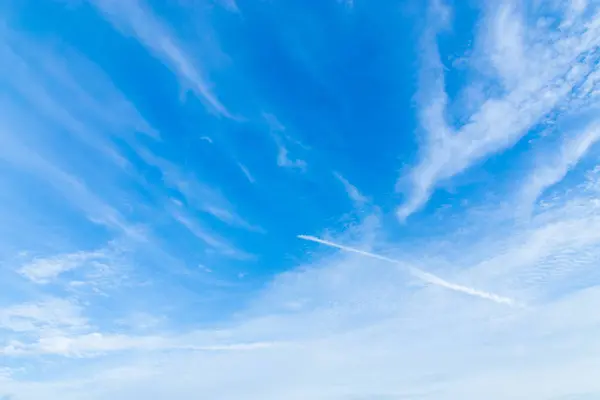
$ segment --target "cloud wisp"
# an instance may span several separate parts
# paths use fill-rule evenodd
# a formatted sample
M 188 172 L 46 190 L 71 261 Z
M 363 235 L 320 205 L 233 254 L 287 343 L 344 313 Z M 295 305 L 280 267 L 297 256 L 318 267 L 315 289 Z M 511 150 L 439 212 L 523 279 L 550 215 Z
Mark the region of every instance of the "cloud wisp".
M 523 185 L 523 196 L 522 200 L 526 207 L 531 208 L 532 204 L 543 194 L 545 190 L 551 187 L 565 178 L 568 173 L 572 170 L 600 139 L 600 124 L 594 123 L 584 129 L 580 132 L 570 133 L 569 137 L 565 138 L 556 155 L 552 155 L 544 156 L 544 160 L 540 160 L 539 164 L 525 181 Z
M 256 181 L 254 177 L 246 166 L 241 163 L 238 163 L 238 166 L 240 170 L 246 178 L 250 183 L 254 184 Z
M 89 0 L 114 26 L 125 34 L 133 35 L 145 47 L 160 60 L 172 69 L 183 83 L 190 86 L 193 91 L 197 93 L 210 109 L 218 115 L 228 118 L 234 118 L 228 110 L 221 102 L 201 72 L 164 24 L 142 0 L 124 2 L 112 0 Z
M 277 148 L 277 165 L 280 167 L 298 170 L 302 172 L 306 172 L 308 164 L 305 160 L 297 158 L 298 159 L 291 158 L 289 148 L 290 145 L 299 145 L 299 143 L 291 139 L 287 133 L 286 135 L 286 128 L 274 115 L 267 113 L 263 113 L 263 117 L 269 128 L 270 134 Z
M 80 252 L 71 253 L 53 257 L 45 258 L 36 258 L 24 265 L 19 269 L 19 273 L 36 283 L 43 284 L 51 282 L 57 278 L 62 274 L 80 267 L 88 263 L 100 262 L 109 256 L 103 251 L 92 251 L 86 252 L 78 251 Z
M 349 197 L 357 206 L 361 206 L 368 203 L 369 199 L 360 192 L 357 187 L 353 185 L 345 178 L 337 172 L 333 172 L 334 177 L 343 185 L 345 190 Z
M 416 277 L 427 283 L 448 289 L 454 291 L 463 293 L 495 302 L 501 304 L 513 306 L 517 304 L 513 299 L 495 294 L 456 284 L 447 281 L 432 274 L 411 266 L 407 266 L 406 263 L 390 258 L 339 244 L 312 236 L 306 235 L 297 235 L 300 239 L 319 243 L 331 247 L 337 248 L 344 251 L 358 254 L 390 263 L 396 264 L 408 269 L 411 274 Z
M 514 1 L 505 0 L 484 5 L 483 23 L 476 33 L 474 49 L 467 60 L 468 73 L 477 78 L 469 81 L 456 98 L 451 97 L 445 90 L 445 75 L 448 68 L 444 65 L 436 41 L 440 32 L 447 28 L 448 20 L 446 7 L 432 7 L 430 14 L 430 28 L 424 36 L 419 101 L 421 127 L 425 138 L 420 160 L 407 176 L 400 179 L 400 188 L 408 180 L 408 200 L 398 208 L 398 217 L 403 220 L 424 206 L 439 183 L 461 173 L 490 155 L 502 152 L 511 147 L 536 126 L 579 111 L 584 104 L 597 103 L 590 89 L 599 85 L 597 71 L 600 54 L 596 50 L 600 42 L 600 15 L 598 10 L 583 11 L 587 7 L 576 13 L 567 6 L 557 11 L 557 20 L 562 22 L 558 31 L 552 24 L 543 24 L 546 17 L 542 10 L 532 6 L 526 15 L 527 7 Z

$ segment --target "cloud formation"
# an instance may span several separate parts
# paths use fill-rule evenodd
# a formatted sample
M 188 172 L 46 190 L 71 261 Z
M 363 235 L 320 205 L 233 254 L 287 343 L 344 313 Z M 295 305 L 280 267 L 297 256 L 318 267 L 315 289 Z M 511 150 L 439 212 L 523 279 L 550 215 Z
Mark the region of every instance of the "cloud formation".
M 456 100 L 446 93 L 444 67 L 436 43 L 438 33 L 435 27 L 446 25 L 435 21 L 448 19 L 443 11 L 441 16 L 437 8 L 431 7 L 431 30 L 425 35 L 421 75 L 422 87 L 419 97 L 421 126 L 424 134 L 424 144 L 419 162 L 408 175 L 409 195 L 407 201 L 397 209 L 399 218 L 404 219 L 424 206 L 440 182 L 454 177 L 490 155 L 501 152 L 513 146 L 534 127 L 545 122 L 544 118 L 556 112 L 563 116 L 578 111 L 583 104 L 595 101 L 590 88 L 598 85 L 596 67 L 598 62 L 599 28 L 596 8 L 561 6 L 554 10 L 551 19 L 561 26 L 557 31 L 547 18 L 542 5 L 528 7 L 512 0 L 485 5 L 483 23 L 477 33 L 473 50 L 467 61 L 468 72 L 476 77 L 462 88 L 472 98 L 467 100 L 466 115 L 454 115 L 451 106 Z
M 559 399 L 599 397 L 600 273 L 600 166 L 598 162 L 600 6 L 594 1 L 502 1 L 474 4 L 436 0 L 425 3 L 317 2 L 300 6 L 289 2 L 127 2 L 92 0 L 81 4 L 13 2 L 0 10 L 0 88 L 0 279 L 0 399 L 22 400 L 195 399 L 325 399 Z M 173 76 L 202 101 L 172 96 Z M 331 171 L 345 164 L 352 177 Z M 207 41 L 223 52 L 212 56 Z M 416 132 L 405 128 L 418 121 Z
M 340 174 L 336 172 L 332 173 L 336 179 L 343 185 L 345 190 L 349 197 L 355 204 L 359 206 L 363 205 L 368 202 L 368 198 L 362 195 L 358 189 L 354 186 Z
M 137 0 L 127 3 L 111 0 L 91 0 L 91 4 L 95 6 L 117 29 L 122 30 L 124 34 L 133 36 L 154 55 L 171 68 L 184 85 L 189 85 L 191 90 L 198 94 L 210 109 L 217 114 L 224 117 L 232 118 L 231 114 L 214 93 L 211 87 L 195 64 L 178 43 L 176 39 L 162 21 L 144 4 L 144 0 Z
M 311 241 L 350 252 L 373 258 L 391 263 L 396 264 L 408 269 L 412 274 L 425 282 L 452 290 L 459 292 L 486 299 L 502 304 L 513 305 L 515 304 L 514 300 L 491 293 L 463 286 L 448 282 L 441 278 L 414 267 L 407 267 L 406 264 L 400 261 L 373 253 L 338 244 L 311 236 L 305 235 L 298 235 L 299 239 Z

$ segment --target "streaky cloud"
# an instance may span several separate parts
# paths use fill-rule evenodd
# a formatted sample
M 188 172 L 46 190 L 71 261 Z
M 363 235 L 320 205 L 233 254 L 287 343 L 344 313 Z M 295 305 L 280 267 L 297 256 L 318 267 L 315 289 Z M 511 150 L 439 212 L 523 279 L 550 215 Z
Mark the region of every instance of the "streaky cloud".
M 57 278 L 64 273 L 78 268 L 90 262 L 106 259 L 107 255 L 104 251 L 79 251 L 74 253 L 70 253 L 52 257 L 40 258 L 36 258 L 22 266 L 19 270 L 19 273 L 36 283 L 43 284 L 49 283 Z
M 297 235 L 300 239 L 319 243 L 331 247 L 337 248 L 341 250 L 373 258 L 395 264 L 407 268 L 412 275 L 428 283 L 462 293 L 492 301 L 501 304 L 515 306 L 517 303 L 512 299 L 487 292 L 449 282 L 441 278 L 414 267 L 408 266 L 403 262 L 394 259 L 369 252 L 342 245 L 312 236 L 304 235 Z
M 239 167 L 241 171 L 249 182 L 253 184 L 253 183 L 257 182 L 256 181 L 254 177 L 246 166 L 241 163 L 238 163 L 238 167 Z
M 451 102 L 444 86 L 445 72 L 436 43 L 437 34 L 447 25 L 436 21 L 447 20 L 446 13 L 431 12 L 429 28 L 424 36 L 421 85 L 419 97 L 421 125 L 425 138 L 420 160 L 408 175 L 409 195 L 407 201 L 398 208 L 397 215 L 402 221 L 425 205 L 438 184 L 459 174 L 477 162 L 511 147 L 555 109 L 562 116 L 578 110 L 583 104 L 592 101 L 591 90 L 581 90 L 580 86 L 597 87 L 599 75 L 593 73 L 597 68 L 600 55 L 593 50 L 600 45 L 600 15 L 598 11 L 589 15 L 582 14 L 574 20 L 564 13 L 560 16 L 564 23 L 558 31 L 542 24 L 544 15 L 536 15 L 524 15 L 524 7 L 513 1 L 507 0 L 485 4 L 483 23 L 475 40 L 475 49 L 468 63 L 471 70 L 483 77 L 468 84 L 463 90 L 474 88 L 478 85 L 497 88 L 498 95 L 488 95 L 472 104 L 473 110 L 456 129 L 448 120 Z
M 532 204 L 548 189 L 564 179 L 567 174 L 583 159 L 590 150 L 600 139 L 600 124 L 596 123 L 592 123 L 580 132 L 571 133 L 564 140 L 560 146 L 556 155 L 546 154 L 524 182 L 522 191 L 523 201 L 526 207 L 531 208 Z
M 183 83 L 191 86 L 192 90 L 199 95 L 208 107 L 218 115 L 228 118 L 235 118 L 221 102 L 199 69 L 184 50 L 163 22 L 157 17 L 143 0 L 137 0 L 124 2 L 115 0 L 89 0 L 114 26 L 126 34 L 130 34 L 137 38 L 140 42 L 144 46 L 159 59 L 173 70 Z
M 294 141 L 290 136 L 285 133 L 286 128 L 273 114 L 263 113 L 263 117 L 269 127 L 270 134 L 277 148 L 277 166 L 285 168 L 296 169 L 302 172 L 306 172 L 307 168 L 307 162 L 302 159 L 295 159 L 290 156 L 290 152 L 288 148 L 291 145 L 296 145 L 304 148 L 298 141 Z
M 338 172 L 333 172 L 334 177 L 343 185 L 345 190 L 349 197 L 357 206 L 362 206 L 370 200 L 363 195 L 360 191 Z

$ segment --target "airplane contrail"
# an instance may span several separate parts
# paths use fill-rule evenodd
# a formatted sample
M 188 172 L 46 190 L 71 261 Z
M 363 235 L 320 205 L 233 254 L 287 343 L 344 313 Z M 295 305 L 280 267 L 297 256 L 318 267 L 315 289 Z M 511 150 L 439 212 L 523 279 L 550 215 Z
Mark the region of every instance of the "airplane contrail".
M 428 283 L 455 291 L 478 297 L 498 303 L 514 306 L 515 301 L 507 297 L 502 296 L 449 282 L 437 276 L 414 267 L 408 267 L 410 273 L 414 276 Z M 387 257 L 346 246 L 318 238 L 313 236 L 303 235 L 297 235 L 300 239 L 319 243 L 331 247 L 337 248 L 341 250 L 354 253 L 384 261 L 402 266 L 406 268 L 406 264 L 400 261 Z

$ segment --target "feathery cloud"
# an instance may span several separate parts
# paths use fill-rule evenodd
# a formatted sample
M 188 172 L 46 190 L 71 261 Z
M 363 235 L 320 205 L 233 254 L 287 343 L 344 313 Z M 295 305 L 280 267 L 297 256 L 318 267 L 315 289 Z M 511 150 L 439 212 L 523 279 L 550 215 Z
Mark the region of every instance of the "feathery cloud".
M 368 202 L 368 198 L 362 195 L 359 190 L 340 174 L 337 172 L 333 172 L 334 177 L 341 182 L 345 190 L 349 197 L 357 206 L 361 206 Z
M 464 171 L 487 156 L 511 147 L 552 112 L 564 115 L 577 110 L 591 96 L 589 91 L 580 92 L 576 89 L 582 84 L 594 87 L 598 84 L 594 72 L 597 68 L 599 56 L 595 50 L 600 43 L 600 19 L 596 11 L 587 16 L 585 12 L 577 17 L 577 23 L 568 22 L 563 9 L 558 19 L 565 22 L 558 31 L 542 23 L 545 17 L 541 11 L 531 8 L 533 15 L 525 15 L 525 6 L 507 0 L 486 5 L 484 20 L 469 64 L 473 73 L 482 76 L 481 80 L 470 83 L 465 89 L 479 85 L 487 86 L 486 93 L 499 93 L 485 97 L 473 105 L 473 111 L 466 116 L 458 116 L 459 127 L 449 120 L 451 100 L 445 90 L 444 70 L 436 43 L 438 25 L 434 22 L 425 37 L 420 96 L 420 120 L 425 136 L 421 159 L 408 176 L 410 191 L 407 201 L 398 210 L 399 219 L 404 219 L 424 205 L 439 183 Z M 433 14 L 432 19 L 447 19 Z
M 140 155 L 146 163 L 159 169 L 163 177 L 165 184 L 179 192 L 186 200 L 191 207 L 211 215 L 221 221 L 232 226 L 261 233 L 265 231 L 261 227 L 253 225 L 248 222 L 240 216 L 234 211 L 233 206 L 221 192 L 199 181 L 193 174 L 181 169 L 175 164 L 144 149 L 140 151 Z
M 590 149 L 600 138 L 600 125 L 594 123 L 585 128 L 582 132 L 572 133 L 567 137 L 556 155 L 549 155 L 544 158 L 549 160 L 542 160 L 527 179 L 523 185 L 523 199 L 524 203 L 530 206 L 532 202 L 536 201 L 545 190 L 564 179 L 568 172 L 577 165 Z
M 212 88 L 198 68 L 186 53 L 165 25 L 142 0 L 124 2 L 113 0 L 89 0 L 93 5 L 100 10 L 106 19 L 125 34 L 132 35 L 145 47 L 159 59 L 173 70 L 182 82 L 190 86 L 193 91 L 198 94 L 208 107 L 218 115 L 229 118 L 233 117 L 227 109 L 213 92 Z
M 44 258 L 36 258 L 24 265 L 19 269 L 19 273 L 31 280 L 37 283 L 43 284 L 48 283 L 60 276 L 61 274 L 74 269 L 79 268 L 90 262 L 104 260 L 107 256 L 104 252 L 98 251 L 85 252 L 81 251 L 79 252 Z
M 216 250 L 221 254 L 234 259 L 245 260 L 253 259 L 254 256 L 236 248 L 234 246 L 218 235 L 203 228 L 197 223 L 189 217 L 182 214 L 178 211 L 173 211 L 173 217 L 180 223 L 188 229 L 192 234 L 212 248 Z
M 50 332 L 76 332 L 87 328 L 88 324 L 87 320 L 82 314 L 82 307 L 68 300 L 57 298 L 51 298 L 38 302 L 27 303 L 12 305 L 4 308 L 0 308 L 0 328 L 11 331 L 38 334 L 45 331 Z
M 294 142 L 285 132 L 286 128 L 274 115 L 267 113 L 263 113 L 263 117 L 269 126 L 270 134 L 274 141 L 277 147 L 277 165 L 286 168 L 297 169 L 306 173 L 307 165 L 306 160 L 290 158 L 288 146 L 295 144 L 298 145 L 298 142 Z
M 256 182 L 255 179 L 248 169 L 247 167 L 240 163 L 238 163 L 238 166 L 246 178 L 250 183 L 254 183 Z

